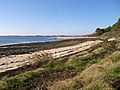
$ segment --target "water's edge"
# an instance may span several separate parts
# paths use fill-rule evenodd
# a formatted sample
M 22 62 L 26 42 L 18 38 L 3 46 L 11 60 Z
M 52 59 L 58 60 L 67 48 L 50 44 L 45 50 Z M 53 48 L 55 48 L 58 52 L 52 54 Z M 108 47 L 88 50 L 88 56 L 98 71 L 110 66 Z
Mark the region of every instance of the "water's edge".
M 19 44 L 26 44 L 33 43 L 46 42 L 50 42 L 57 41 L 57 37 L 55 36 L 0 36 L 0 46 L 12 45 Z

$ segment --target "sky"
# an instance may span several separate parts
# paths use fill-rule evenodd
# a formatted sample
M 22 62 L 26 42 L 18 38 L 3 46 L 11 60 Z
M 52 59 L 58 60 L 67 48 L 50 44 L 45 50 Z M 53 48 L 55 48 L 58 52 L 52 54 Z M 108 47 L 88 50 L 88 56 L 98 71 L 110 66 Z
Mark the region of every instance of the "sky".
M 101 28 L 105 28 L 115 23 L 120 17 L 120 0 L 0 0 L 0 35 L 80 35 L 92 33 L 94 32 L 96 28 L 100 27 Z

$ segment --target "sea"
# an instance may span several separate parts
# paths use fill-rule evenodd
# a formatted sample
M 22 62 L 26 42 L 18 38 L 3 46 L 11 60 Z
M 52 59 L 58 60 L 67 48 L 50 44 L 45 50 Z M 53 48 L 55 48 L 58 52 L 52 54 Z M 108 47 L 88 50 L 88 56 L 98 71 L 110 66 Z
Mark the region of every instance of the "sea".
M 55 36 L 0 36 L 0 46 L 7 45 L 17 44 L 30 43 L 43 42 L 48 42 L 57 41 L 57 37 Z

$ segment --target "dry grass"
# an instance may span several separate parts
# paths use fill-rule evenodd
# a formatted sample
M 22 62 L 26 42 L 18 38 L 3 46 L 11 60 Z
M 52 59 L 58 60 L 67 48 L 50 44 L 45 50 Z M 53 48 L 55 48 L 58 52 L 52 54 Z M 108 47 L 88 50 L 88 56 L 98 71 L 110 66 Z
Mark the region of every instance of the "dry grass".
M 104 48 L 100 47 L 96 49 L 88 53 L 89 52 L 83 52 L 79 54 L 71 56 L 70 58 L 66 58 L 65 60 L 61 59 L 62 60 L 54 60 L 45 66 L 44 66 L 42 70 L 40 69 L 27 72 L 20 74 L 10 78 L 8 78 L 5 80 L 1 80 L 0 83 L 0 88 L 1 90 L 8 89 L 10 88 L 11 90 L 23 88 L 30 89 L 30 88 L 35 89 L 35 88 L 52 90 L 116 90 L 114 89 L 119 90 L 118 87 L 114 86 L 114 82 L 116 86 L 117 85 L 120 84 L 119 82 L 120 80 L 120 76 L 118 68 L 119 65 L 120 67 L 120 51 L 117 51 L 110 55 L 110 53 L 108 53 L 109 49 L 108 50 L 103 47 Z M 35 62 L 40 65 L 45 62 L 47 62 L 51 61 L 52 57 L 47 53 L 43 53 L 41 54 L 36 54 L 30 57 L 29 59 Z
M 110 69 L 115 70 L 113 69 L 119 66 L 120 66 L 120 60 L 119 55 L 120 57 L 120 51 L 116 51 L 118 52 L 115 52 L 110 56 L 106 58 L 95 64 L 94 64 L 88 68 L 87 68 L 79 75 L 73 78 L 69 79 L 59 82 L 55 83 L 54 85 L 50 87 L 50 90 L 119 90 L 117 87 L 117 89 L 114 87 L 109 83 L 108 82 L 107 80 L 106 82 L 106 77 L 110 78 L 109 79 L 110 81 L 112 79 L 110 79 L 112 77 L 108 77 L 108 74 L 106 74 L 109 69 L 109 71 L 112 70 Z M 117 61 L 115 63 L 114 60 L 116 60 L 117 57 Z M 114 73 L 114 77 L 116 77 L 115 75 Z M 111 73 L 112 73 L 112 72 L 108 72 Z M 119 81 L 118 83 L 120 84 Z M 120 73 L 119 71 L 118 73 Z M 109 75 L 111 75 L 110 73 Z
M 43 65 L 41 64 L 47 64 L 48 62 L 52 62 L 53 60 L 53 56 L 52 55 L 45 52 L 39 52 L 41 53 L 37 53 L 33 55 L 32 55 L 26 59 L 29 61 L 29 62 L 23 65 L 37 65 L 35 64 L 41 65 L 39 64 Z

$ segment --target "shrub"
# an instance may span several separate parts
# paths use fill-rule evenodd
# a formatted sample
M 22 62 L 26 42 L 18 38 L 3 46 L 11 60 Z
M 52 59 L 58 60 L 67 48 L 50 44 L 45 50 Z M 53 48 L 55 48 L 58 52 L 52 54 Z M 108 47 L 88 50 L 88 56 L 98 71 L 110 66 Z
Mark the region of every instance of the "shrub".
M 30 59 L 31 59 L 36 62 L 40 62 L 49 61 L 53 59 L 52 55 L 48 53 L 44 52 L 39 53 L 41 54 L 35 54 L 30 57 Z
M 76 58 L 75 58 L 69 62 L 69 65 L 74 67 L 79 71 L 80 71 L 84 70 L 87 63 L 91 60 L 92 60 L 92 55 L 91 54 L 89 55 L 84 56 Z
M 106 31 L 103 29 L 97 28 L 95 32 L 96 32 L 97 35 L 101 35 Z
M 28 58 L 29 64 L 35 67 L 40 67 L 41 66 L 49 63 L 52 62 L 53 58 L 51 54 L 44 52 L 39 53 L 41 54 L 35 54 L 29 57 Z M 25 65 L 26 65 L 26 64 L 25 63 Z

